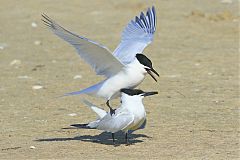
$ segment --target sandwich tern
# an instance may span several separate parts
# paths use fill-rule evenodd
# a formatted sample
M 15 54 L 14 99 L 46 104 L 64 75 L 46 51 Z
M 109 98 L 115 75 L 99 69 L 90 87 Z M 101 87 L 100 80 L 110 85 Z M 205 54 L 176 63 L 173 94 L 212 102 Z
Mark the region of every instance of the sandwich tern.
M 141 90 L 137 89 L 121 89 L 121 105 L 116 110 L 114 115 L 111 115 L 111 113 L 104 110 L 96 106 L 85 100 L 84 99 L 84 103 L 94 111 L 97 115 L 97 120 L 91 122 L 86 124 L 72 124 L 71 126 L 79 128 L 96 129 L 105 131 L 110 132 L 112 133 L 112 137 L 113 143 L 115 143 L 114 134 L 115 133 L 119 131 L 123 131 L 125 134 L 125 141 L 127 145 L 128 143 L 128 131 L 131 130 L 131 131 L 139 129 L 145 121 L 146 119 L 146 115 L 145 108 L 143 104 L 142 99 L 147 96 L 158 94 L 158 92 L 145 92 Z
M 45 14 L 42 14 L 43 19 L 42 20 L 52 31 L 54 33 L 58 36 L 72 45 L 76 49 L 78 54 L 94 69 L 97 75 L 102 75 L 106 77 L 106 79 L 100 82 L 85 89 L 78 91 L 64 94 L 64 96 L 73 95 L 86 94 L 104 98 L 108 101 L 106 103 L 110 110 L 111 115 L 116 111 L 110 107 L 109 101 L 112 99 L 120 96 L 120 92 L 119 92 L 121 88 L 134 88 L 140 84 L 144 79 L 147 73 L 156 81 L 157 81 L 153 74 L 154 72 L 158 77 L 159 75 L 153 68 L 151 60 L 149 59 L 142 53 L 145 47 L 153 41 L 154 32 L 156 31 L 156 15 L 155 8 L 153 7 L 150 9 L 149 7 L 145 15 L 142 11 L 140 17 L 136 16 L 135 20 L 131 20 L 125 28 L 122 34 L 121 42 L 120 43 L 113 53 L 106 47 L 98 43 L 86 38 L 73 33 L 67 30 L 50 18 Z

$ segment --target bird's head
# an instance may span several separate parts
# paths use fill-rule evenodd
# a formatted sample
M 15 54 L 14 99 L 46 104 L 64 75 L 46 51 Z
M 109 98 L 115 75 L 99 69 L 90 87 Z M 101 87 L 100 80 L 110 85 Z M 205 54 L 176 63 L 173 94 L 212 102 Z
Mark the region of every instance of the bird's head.
M 128 89 L 124 88 L 120 90 L 121 94 L 122 94 L 121 99 L 123 101 L 137 101 L 141 100 L 145 97 L 157 94 L 159 93 L 155 91 L 151 92 L 145 92 L 139 89 Z
M 145 55 L 141 54 L 136 54 L 136 58 L 139 62 L 142 66 L 143 65 L 144 68 L 149 75 L 157 82 L 157 80 L 154 76 L 153 73 L 155 73 L 159 78 L 159 75 L 155 70 L 152 65 L 152 64 L 151 60 L 146 57 Z

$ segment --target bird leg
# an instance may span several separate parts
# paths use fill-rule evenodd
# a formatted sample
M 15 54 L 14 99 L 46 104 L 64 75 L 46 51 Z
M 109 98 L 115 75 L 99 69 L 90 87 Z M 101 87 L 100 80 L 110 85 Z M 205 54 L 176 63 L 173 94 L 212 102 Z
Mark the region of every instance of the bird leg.
M 110 110 L 111 117 L 113 113 L 114 114 L 115 114 L 115 110 L 117 109 L 114 109 L 110 106 L 109 101 L 108 99 L 106 103 Z
M 112 133 L 112 138 L 114 146 L 115 144 L 115 142 L 114 133 Z
M 125 136 L 125 141 L 126 145 L 129 145 L 128 137 L 128 133 L 126 131 Z

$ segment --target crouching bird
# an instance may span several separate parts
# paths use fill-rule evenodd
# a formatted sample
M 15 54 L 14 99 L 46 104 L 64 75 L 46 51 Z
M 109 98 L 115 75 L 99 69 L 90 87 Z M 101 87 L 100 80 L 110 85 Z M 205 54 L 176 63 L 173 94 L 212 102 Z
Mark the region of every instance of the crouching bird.
M 136 130 L 140 128 L 145 121 L 146 119 L 146 115 L 145 108 L 142 101 L 144 97 L 154 95 L 159 93 L 157 92 L 145 92 L 141 90 L 137 89 L 122 89 L 120 90 L 121 94 L 121 105 L 115 110 L 115 114 L 111 115 L 111 113 L 104 110 L 96 106 L 85 100 L 84 103 L 89 107 L 96 113 L 98 117 L 97 120 L 91 122 L 86 124 L 74 124 L 70 125 L 79 128 L 97 129 L 112 133 L 112 138 L 114 145 L 115 143 L 114 134 L 119 131 L 123 131 L 125 134 L 125 141 L 127 145 L 128 143 L 128 131 L 131 130 Z

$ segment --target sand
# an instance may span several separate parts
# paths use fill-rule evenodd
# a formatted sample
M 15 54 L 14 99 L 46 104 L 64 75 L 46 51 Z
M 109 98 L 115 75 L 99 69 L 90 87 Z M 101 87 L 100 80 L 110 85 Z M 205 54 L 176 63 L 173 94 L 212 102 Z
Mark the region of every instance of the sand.
M 240 155 L 239 132 L 239 25 L 238 0 L 201 0 L 143 1 L 107 1 L 51 0 L 26 1 L 22 0 L 1 1 L 0 10 L 0 70 L 0 109 L 0 159 L 184 159 L 239 159 Z M 92 102 L 106 109 L 104 100 L 83 96 L 56 98 L 64 93 L 82 89 L 103 79 L 103 77 L 96 76 L 89 66 L 81 60 L 72 47 L 51 33 L 41 22 L 41 14 L 45 13 L 70 30 L 107 46 L 110 50 L 114 50 L 120 40 L 120 36 L 124 26 L 136 15 L 150 7 L 153 3 L 156 7 L 158 24 L 154 42 L 143 51 L 152 60 L 154 67 L 159 73 L 158 83 L 155 83 L 149 75 L 138 88 L 148 91 L 158 91 L 159 95 L 146 98 L 144 102 L 147 113 L 147 124 L 145 129 L 139 130 L 130 135 L 131 146 L 124 146 L 124 135 L 117 134 L 117 146 L 113 146 L 110 134 L 95 130 L 67 129 L 62 129 L 74 123 L 85 123 L 95 119 L 95 115 L 81 102 L 81 98 L 86 98 Z M 115 100 L 112 104 L 117 105 L 119 100 Z

